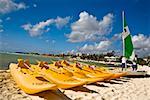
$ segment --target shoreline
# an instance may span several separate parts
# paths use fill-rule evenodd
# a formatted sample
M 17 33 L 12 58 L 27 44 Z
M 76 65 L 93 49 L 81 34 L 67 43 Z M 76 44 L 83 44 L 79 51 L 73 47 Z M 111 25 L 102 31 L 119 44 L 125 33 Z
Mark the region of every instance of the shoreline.
M 82 87 L 76 87 L 71 89 L 56 91 L 46 91 L 32 95 L 29 95 L 25 93 L 17 87 L 16 83 L 13 80 L 10 74 L 10 71 L 8 70 L 0 70 L 0 100 L 42 100 L 149 100 L 150 98 L 150 78 L 126 78 L 124 77 L 119 79 L 103 82 L 98 82 L 93 84 L 81 86 Z

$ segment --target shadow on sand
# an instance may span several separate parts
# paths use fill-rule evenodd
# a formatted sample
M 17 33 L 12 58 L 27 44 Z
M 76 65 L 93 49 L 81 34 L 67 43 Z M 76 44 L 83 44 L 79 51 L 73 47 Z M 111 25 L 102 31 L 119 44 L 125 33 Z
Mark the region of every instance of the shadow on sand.
M 110 87 L 108 86 L 107 86 L 98 82 L 97 83 L 93 83 L 89 85 L 94 85 L 100 87 Z
M 115 82 L 111 80 L 112 81 L 104 81 L 104 83 L 116 84 L 124 84 L 122 83 Z
M 82 92 L 95 93 L 99 93 L 93 90 L 91 90 L 87 88 L 82 86 L 79 86 L 77 87 L 72 88 L 70 89 L 76 92 L 80 91 Z
M 72 100 L 63 93 L 59 90 L 55 90 L 57 91 L 46 91 L 35 94 L 32 96 L 38 96 L 42 98 L 44 98 L 44 100 Z
M 128 80 L 120 79 L 113 79 L 114 81 L 123 82 L 130 82 Z
M 124 76 L 124 77 L 129 78 L 150 78 L 150 75 L 132 75 L 128 76 Z

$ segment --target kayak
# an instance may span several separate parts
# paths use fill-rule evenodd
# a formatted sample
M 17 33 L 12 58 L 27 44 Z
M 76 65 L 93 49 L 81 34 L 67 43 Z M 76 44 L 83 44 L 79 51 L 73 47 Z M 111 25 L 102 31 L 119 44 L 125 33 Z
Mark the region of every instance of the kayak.
M 73 69 L 79 72 L 84 72 L 82 73 L 86 74 L 86 76 L 93 78 L 99 77 L 100 78 L 104 78 L 106 80 L 111 77 L 112 77 L 113 74 L 109 73 L 96 73 L 85 70 L 80 70 L 82 69 L 76 68 L 74 67 Z
M 20 89 L 24 91 L 24 92 L 29 94 L 33 94 L 47 90 L 57 90 L 57 89 L 56 85 L 47 81 L 40 75 L 29 70 L 30 69 L 18 67 L 18 64 L 11 63 L 9 66 L 10 70 L 10 72 L 15 82 L 16 82 Z
M 76 79 L 76 80 L 79 80 L 79 81 L 86 81 L 87 83 L 86 84 L 91 84 L 91 83 L 94 83 L 99 81 L 104 81 L 104 78 L 91 78 L 86 76 L 84 73 L 74 72 L 74 71 L 72 71 L 72 69 L 69 68 L 69 67 L 66 67 L 67 66 L 61 65 L 61 67 L 59 67 L 55 65 L 56 62 L 53 62 L 53 64 L 50 64 L 49 66 L 55 68 L 57 71 L 60 71 L 63 72 L 64 74 L 68 76 L 69 75 L 71 77 L 72 76 L 72 78 Z M 69 74 L 70 73 L 70 74 Z M 72 74 L 72 75 L 71 75 Z
M 100 77 L 92 78 L 87 76 L 83 73 L 74 71 L 73 70 L 66 67 L 63 68 L 67 70 L 68 70 L 68 71 L 73 73 L 73 78 L 74 78 L 81 81 L 87 81 L 87 85 L 88 84 L 94 83 L 100 81 L 98 82 L 103 81 L 104 81 L 104 78 L 98 78 Z
M 81 86 L 87 83 L 86 81 L 80 81 L 76 79 L 74 79 L 74 78 L 67 75 L 64 74 L 66 73 L 62 73 L 58 71 L 55 69 L 51 68 L 45 69 L 46 68 L 41 69 L 40 66 L 36 65 L 36 66 L 31 65 L 31 68 L 35 69 L 38 73 L 42 73 L 44 76 L 44 78 L 50 82 L 52 82 L 56 84 L 58 88 L 65 89 L 74 87 L 79 86 Z
M 107 78 L 107 80 L 109 80 L 119 78 L 126 75 L 126 72 L 118 73 L 112 73 L 107 71 L 106 69 L 102 68 L 95 67 L 95 69 L 92 69 L 88 67 L 88 66 L 84 64 L 82 67 L 82 70 L 93 73 L 98 74 L 112 74 L 111 77 Z M 62 63 L 67 65 L 67 62 L 66 61 L 62 61 Z M 75 66 L 75 62 L 74 64 L 70 64 L 70 66 Z M 90 76 L 92 77 L 92 75 L 87 75 Z M 69 64 L 68 63 L 68 65 L 69 65 Z
M 80 81 L 73 78 L 65 75 L 61 73 L 58 73 L 49 69 L 47 70 L 43 70 L 42 68 L 42 73 L 46 76 L 44 78 L 47 80 L 56 84 L 58 88 L 60 88 L 65 89 L 74 87 L 78 86 L 82 86 L 83 85 L 87 83 L 84 81 Z
M 66 62 L 66 61 L 63 60 L 61 63 L 62 65 L 68 67 L 68 69 L 71 68 L 69 69 L 75 72 L 77 72 L 81 74 L 82 73 L 86 75 L 87 77 L 94 78 L 104 78 L 102 79 L 106 80 L 112 76 L 114 74 L 110 73 L 102 73 L 98 72 L 96 73 L 93 71 L 85 70 L 81 68 L 76 67 L 76 64 L 75 63 L 71 64 Z
M 128 73 L 124 72 L 116 73 L 109 72 L 105 70 L 105 71 L 99 68 L 98 70 L 98 68 L 92 69 L 88 68 L 90 67 L 84 66 L 83 69 L 86 70 L 91 71 L 89 72 L 101 73 L 110 74 L 114 74 L 109 78 L 107 79 L 109 80 L 119 78 L 124 76 Z
M 62 67 L 55 66 L 55 64 L 49 64 L 50 67 L 56 70 L 60 73 L 62 73 L 68 76 L 72 77 L 73 75 L 73 73 L 68 71 L 69 70 L 64 69 L 62 65 Z

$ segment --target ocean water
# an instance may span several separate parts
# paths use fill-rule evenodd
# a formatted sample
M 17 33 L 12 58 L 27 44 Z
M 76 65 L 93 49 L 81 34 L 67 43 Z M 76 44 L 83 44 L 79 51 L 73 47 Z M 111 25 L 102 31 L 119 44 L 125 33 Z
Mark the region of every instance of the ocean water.
M 29 59 L 30 61 L 30 63 L 35 64 L 37 63 L 36 60 L 42 61 L 46 61 L 51 63 L 52 59 L 54 61 L 55 60 L 59 60 L 60 58 L 49 57 L 38 55 L 32 55 L 24 54 L 10 53 L 0 53 L 0 69 L 9 69 L 9 64 L 12 63 L 17 63 L 17 59 Z

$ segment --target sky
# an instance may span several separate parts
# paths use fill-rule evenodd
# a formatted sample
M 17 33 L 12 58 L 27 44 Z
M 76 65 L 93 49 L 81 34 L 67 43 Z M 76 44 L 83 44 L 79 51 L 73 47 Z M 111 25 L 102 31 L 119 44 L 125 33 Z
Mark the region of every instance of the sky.
M 78 52 L 85 53 L 103 53 L 110 52 L 114 50 L 117 54 L 122 54 L 122 42 L 121 37 L 122 29 L 122 11 L 126 12 L 125 13 L 125 17 L 131 33 L 134 46 L 136 54 L 140 56 L 145 56 L 150 55 L 150 14 L 149 7 L 150 1 L 148 0 L 0 0 L 0 51 L 9 52 L 27 52 L 50 53 L 64 53 L 69 52 L 74 53 Z

